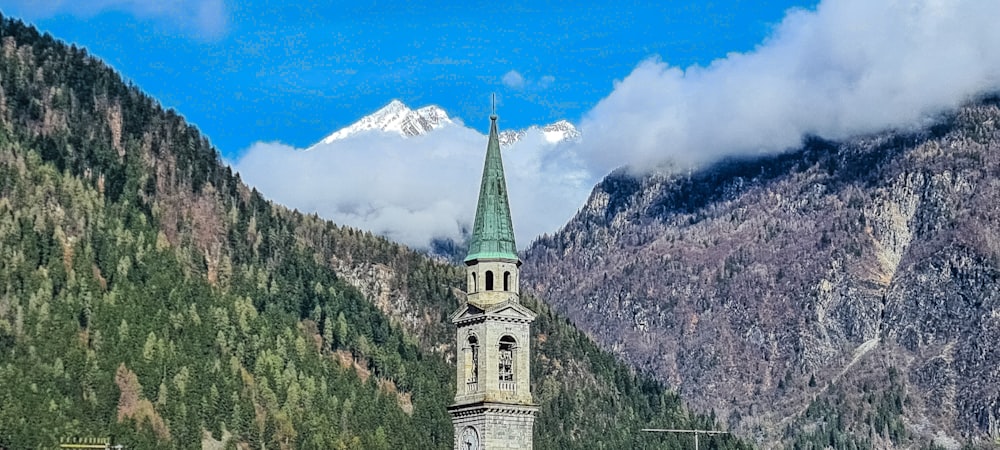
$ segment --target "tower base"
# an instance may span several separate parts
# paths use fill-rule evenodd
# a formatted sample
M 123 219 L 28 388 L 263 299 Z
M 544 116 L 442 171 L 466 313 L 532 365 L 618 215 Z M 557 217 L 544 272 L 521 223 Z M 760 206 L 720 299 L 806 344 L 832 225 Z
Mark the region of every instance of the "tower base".
M 466 429 L 470 427 L 475 429 L 478 439 L 478 447 L 471 450 L 532 450 L 533 434 L 533 424 L 538 408 L 533 405 L 521 405 L 486 402 L 468 404 L 453 405 L 448 408 L 455 428 L 455 438 L 454 449 L 459 450 L 470 450 L 470 446 L 468 440 L 463 438 L 467 434 Z

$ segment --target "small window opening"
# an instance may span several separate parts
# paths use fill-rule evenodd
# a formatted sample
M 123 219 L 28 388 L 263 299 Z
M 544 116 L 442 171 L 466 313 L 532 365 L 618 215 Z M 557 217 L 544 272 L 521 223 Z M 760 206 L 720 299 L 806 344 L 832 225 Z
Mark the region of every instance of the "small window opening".
M 493 290 L 493 275 L 492 271 L 487 271 L 486 273 L 485 288 L 488 292 Z
M 498 372 L 501 390 L 513 390 L 513 385 L 514 377 L 513 370 L 514 354 L 516 343 L 511 336 L 505 336 L 500 339 L 499 348 L 499 363 Z
M 473 271 L 471 275 L 472 279 L 472 293 L 478 292 L 477 276 L 478 275 L 474 272 Z
M 511 275 L 509 271 L 505 272 L 504 271 L 503 286 L 503 290 L 506 291 L 510 291 L 510 285 Z
M 469 355 L 466 366 L 466 377 L 467 383 L 472 384 L 478 382 L 479 347 L 477 338 L 474 336 L 470 336 L 468 340 L 469 348 L 468 346 Z

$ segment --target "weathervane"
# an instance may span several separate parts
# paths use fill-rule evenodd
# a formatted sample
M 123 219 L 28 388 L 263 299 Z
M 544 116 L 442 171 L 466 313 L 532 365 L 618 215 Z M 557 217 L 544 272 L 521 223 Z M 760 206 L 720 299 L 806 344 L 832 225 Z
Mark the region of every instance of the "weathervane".
M 496 104 L 495 93 L 492 93 L 492 113 L 491 115 L 495 120 L 496 116 Z

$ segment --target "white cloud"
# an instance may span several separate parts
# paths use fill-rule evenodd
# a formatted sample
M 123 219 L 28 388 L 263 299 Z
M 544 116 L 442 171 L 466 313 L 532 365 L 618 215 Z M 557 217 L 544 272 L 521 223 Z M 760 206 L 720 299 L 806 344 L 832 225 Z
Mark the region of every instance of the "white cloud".
M 522 89 L 525 85 L 525 79 L 519 72 L 515 70 L 511 70 L 505 74 L 502 78 L 502 83 L 506 86 L 510 88 L 518 90 Z
M 82 1 L 60 0 L 2 0 L 0 4 L 5 10 L 29 19 L 45 18 L 61 14 L 68 14 L 84 18 L 91 17 L 106 11 L 122 11 L 143 19 L 154 19 L 165 20 L 178 27 L 204 38 L 214 38 L 224 34 L 228 26 L 228 13 L 224 0 L 92 0 Z
M 524 76 L 516 70 L 510 70 L 501 78 L 501 82 L 507 87 L 514 90 L 544 90 L 551 86 L 555 81 L 555 77 L 551 75 L 545 75 L 536 80 Z
M 335 222 L 373 231 L 414 247 L 425 247 L 432 238 L 461 239 L 463 229 L 471 229 L 488 137 L 461 125 L 446 127 L 424 136 L 404 138 L 394 133 L 364 133 L 305 151 L 276 143 L 256 143 L 233 166 L 243 179 L 277 202 L 307 212 L 315 212 Z M 504 150 L 503 155 L 517 242 L 523 247 L 540 234 L 557 228 L 581 206 L 592 184 L 568 147 L 550 145 L 538 134 Z
M 676 68 L 655 58 L 642 63 L 627 77 L 615 85 L 614 91 L 585 116 L 581 127 L 586 141 L 582 152 L 592 170 L 602 173 L 624 164 L 645 167 L 670 161 L 682 164 L 702 164 L 727 155 L 779 152 L 798 145 L 807 133 L 835 139 L 890 128 L 916 125 L 985 91 L 1000 89 L 1000 30 L 994 19 L 1000 16 L 1000 2 L 964 0 L 909 0 L 905 1 L 823 0 L 816 11 L 791 10 L 769 39 L 749 53 L 734 53 L 705 67 Z

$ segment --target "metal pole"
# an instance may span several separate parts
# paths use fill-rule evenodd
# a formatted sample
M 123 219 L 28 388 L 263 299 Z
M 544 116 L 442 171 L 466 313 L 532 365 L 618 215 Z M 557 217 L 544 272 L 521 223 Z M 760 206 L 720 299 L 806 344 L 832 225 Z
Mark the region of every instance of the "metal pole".
M 676 429 L 643 429 L 640 431 L 646 432 L 650 432 L 683 433 L 690 433 L 694 434 L 695 444 L 695 450 L 699 450 L 699 439 L 698 435 L 701 434 L 713 435 L 714 434 L 729 434 L 725 431 L 709 430 Z

